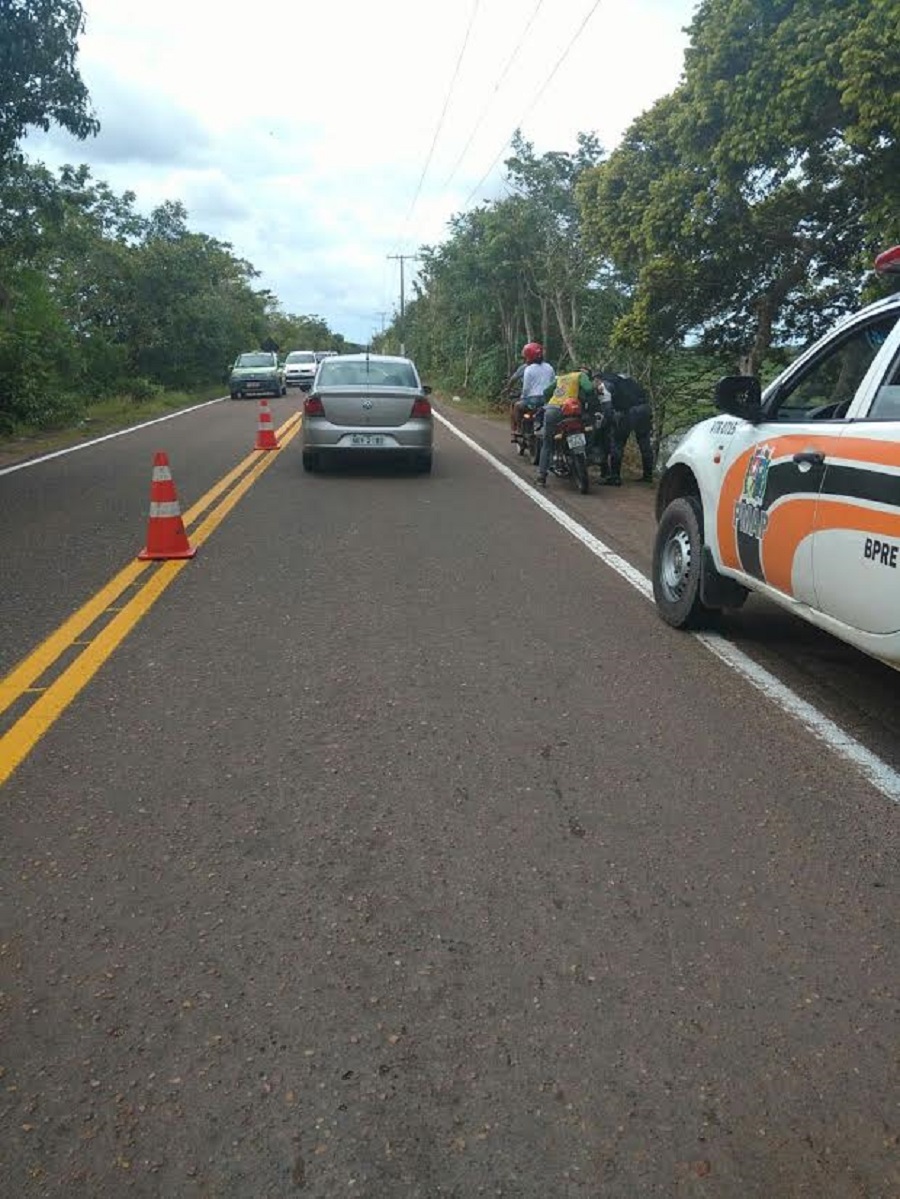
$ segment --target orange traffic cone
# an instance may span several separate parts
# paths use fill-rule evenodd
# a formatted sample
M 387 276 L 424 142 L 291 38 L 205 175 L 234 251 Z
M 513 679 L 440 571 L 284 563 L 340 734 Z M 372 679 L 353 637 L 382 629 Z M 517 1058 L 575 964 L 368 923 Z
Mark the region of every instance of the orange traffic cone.
M 259 402 L 260 406 L 257 438 L 254 448 L 256 450 L 276 450 L 280 448 L 274 429 L 271 412 L 268 400 L 263 398 Z
M 137 555 L 140 560 L 175 559 L 193 558 L 197 549 L 190 546 L 185 530 L 167 456 L 164 452 L 157 452 L 154 459 L 151 487 L 151 496 L 146 547 Z

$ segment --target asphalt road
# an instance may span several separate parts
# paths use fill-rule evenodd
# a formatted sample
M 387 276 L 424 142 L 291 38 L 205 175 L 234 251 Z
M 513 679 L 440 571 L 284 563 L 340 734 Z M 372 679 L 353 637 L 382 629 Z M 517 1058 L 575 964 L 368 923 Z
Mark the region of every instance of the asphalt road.
M 691 639 L 662 625 L 649 603 L 443 428 L 431 478 L 359 470 L 304 476 L 296 440 L 283 451 L 0 791 L 4 863 L 0 904 L 0 1194 L 5 1196 L 406 1197 L 706 1196 L 895 1199 L 900 1192 L 897 807 Z M 229 403 L 0 479 L 0 650 L 5 671 L 117 571 L 142 544 L 153 450 L 168 447 L 183 507 L 193 502 L 253 446 L 253 407 Z M 728 633 L 896 761 L 895 674 L 750 604 Z M 652 497 L 637 485 L 582 497 L 551 487 L 561 502 L 642 570 L 646 569 Z M 511 463 L 502 427 L 449 414 Z M 273 405 L 279 422 L 298 406 L 293 397 Z

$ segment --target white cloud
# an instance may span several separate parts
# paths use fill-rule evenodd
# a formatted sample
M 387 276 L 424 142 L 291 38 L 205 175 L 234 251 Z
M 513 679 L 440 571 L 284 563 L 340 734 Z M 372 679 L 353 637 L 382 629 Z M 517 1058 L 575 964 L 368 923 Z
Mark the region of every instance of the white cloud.
M 133 189 L 145 211 L 164 199 L 181 199 L 189 210 L 191 226 L 229 242 L 261 271 L 260 284 L 273 290 L 291 312 L 316 312 L 352 340 L 366 338 L 398 300 L 397 267 L 385 256 L 443 240 L 447 222 L 475 190 L 470 204 L 497 193 L 503 165 L 484 175 L 501 158 L 517 123 L 539 152 L 573 149 L 578 131 L 596 131 L 606 149 L 613 149 L 630 122 L 679 81 L 687 25 L 697 0 L 601 0 L 580 38 L 571 41 L 595 0 L 548 0 L 522 5 L 509 0 L 379 0 L 333 0 L 317 7 L 285 0 L 256 0 L 251 8 L 223 5 L 212 11 L 203 0 L 86 0 L 87 24 L 78 62 L 103 126 L 99 138 L 82 144 L 57 131 L 31 138 L 25 148 L 51 164 L 85 161 L 116 190 Z M 538 12 L 517 60 L 501 82 L 500 74 L 535 8 Z M 415 209 L 410 210 L 449 92 L 446 114 Z M 452 94 L 450 84 L 473 10 L 471 33 Z M 551 79 L 554 67 L 571 43 L 567 59 Z

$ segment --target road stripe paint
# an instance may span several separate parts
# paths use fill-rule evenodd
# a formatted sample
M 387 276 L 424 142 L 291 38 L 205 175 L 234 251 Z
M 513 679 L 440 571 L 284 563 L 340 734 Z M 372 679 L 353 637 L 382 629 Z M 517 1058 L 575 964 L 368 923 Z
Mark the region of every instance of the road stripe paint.
M 894 802 L 900 802 L 900 774 L 838 725 L 720 634 L 700 633 L 689 634 L 716 657 L 802 725 L 839 757 L 859 771 L 874 788 Z M 436 419 L 639 592 L 644 598 L 652 599 L 652 583 L 648 578 L 557 506 L 531 483 L 523 478 L 438 412 L 433 412 Z
M 4 711 L 53 664 L 86 629 L 104 614 L 110 602 L 114 601 L 150 567 L 150 563 L 134 561 L 128 565 L 61 625 L 0 682 L 0 714 Z
M 183 517 L 184 522 L 187 528 L 256 461 L 260 460 L 260 452 L 253 449 L 240 462 L 185 513 Z M 275 433 L 278 438 L 285 436 L 289 431 L 299 426 L 302 418 L 301 413 L 293 413 Z
M 163 562 L 140 589 L 70 665 L 46 689 L 43 694 L 0 739 L 0 786 L 4 783 L 46 732 L 90 681 L 127 635 L 150 609 L 189 562 L 183 559 Z M 279 456 L 279 452 L 259 455 L 256 464 L 196 529 L 194 539 L 198 546 L 203 544 L 242 497 Z M 299 431 L 300 423 L 298 418 L 288 430 L 281 445 L 286 446 Z
M 185 415 L 224 401 L 228 397 L 218 397 L 136 425 L 56 451 L 51 452 L 29 460 L 0 469 L 0 477 L 35 466 L 41 463 L 94 446 Z
M 85 630 L 107 612 L 118 612 L 123 609 L 115 603 L 151 566 L 151 562 L 134 560 L 125 567 L 38 646 L 4 678 L 0 682 L 0 714 L 7 710 L 20 694 L 38 680 Z M 188 527 L 199 517 L 239 478 L 256 462 L 263 460 L 260 452 L 252 451 L 190 508 L 183 518 Z M 300 426 L 300 414 L 293 414 L 278 431 L 279 438 L 291 433 Z

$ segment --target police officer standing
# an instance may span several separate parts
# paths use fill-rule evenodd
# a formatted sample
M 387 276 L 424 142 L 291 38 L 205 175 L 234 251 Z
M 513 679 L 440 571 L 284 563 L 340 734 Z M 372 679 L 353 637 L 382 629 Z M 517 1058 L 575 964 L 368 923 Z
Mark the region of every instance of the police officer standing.
M 601 466 L 602 482 L 607 485 L 621 486 L 621 464 L 628 439 L 633 432 L 641 457 L 643 482 L 653 482 L 653 453 L 651 441 L 652 423 L 652 409 L 647 394 L 641 385 L 632 377 L 604 371 L 595 371 L 593 380 L 599 391 L 602 384 L 601 407 L 604 416 L 602 434 L 608 448 L 608 469 L 605 473 Z

